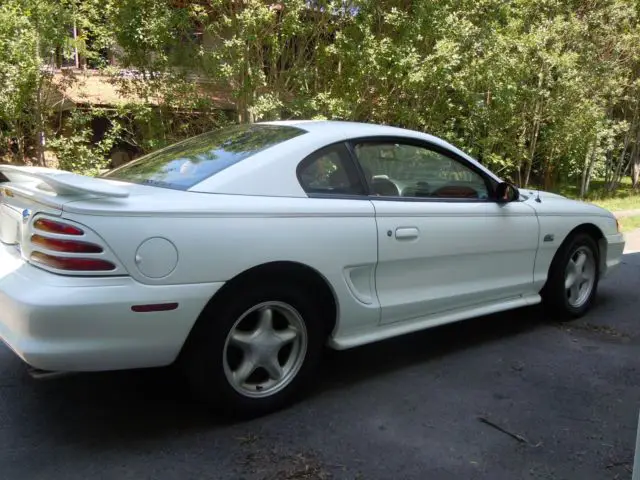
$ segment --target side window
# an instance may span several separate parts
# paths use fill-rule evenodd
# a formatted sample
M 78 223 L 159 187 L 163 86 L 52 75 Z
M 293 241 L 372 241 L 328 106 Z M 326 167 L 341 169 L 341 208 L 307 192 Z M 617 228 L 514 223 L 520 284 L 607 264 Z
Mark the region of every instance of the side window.
M 439 152 L 424 147 L 392 142 L 366 142 L 355 145 L 354 150 L 371 187 L 372 194 L 382 196 L 395 196 L 408 197 L 480 200 L 490 198 L 487 186 L 483 177 L 465 165 Z
M 357 195 L 363 195 L 365 190 L 347 149 L 344 144 L 337 144 L 319 150 L 302 161 L 297 168 L 297 175 L 300 183 L 305 192 L 312 194 Z

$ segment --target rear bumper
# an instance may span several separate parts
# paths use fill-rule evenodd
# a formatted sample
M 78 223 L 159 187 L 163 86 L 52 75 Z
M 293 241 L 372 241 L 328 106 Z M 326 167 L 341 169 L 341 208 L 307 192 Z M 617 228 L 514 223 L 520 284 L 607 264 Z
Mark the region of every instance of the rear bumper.
M 167 365 L 175 360 L 191 328 L 212 295 L 221 287 L 223 283 L 159 286 L 142 285 L 128 277 L 68 277 L 51 274 L 25 263 L 14 248 L 0 244 L 0 338 L 28 364 L 38 369 L 60 371 L 94 371 L 150 367 Z M 134 313 L 130 307 L 137 305 L 156 304 L 178 302 L 177 310 L 145 313 Z
M 603 264 L 601 267 L 601 276 L 604 277 L 608 276 L 617 270 L 620 265 L 625 246 L 625 239 L 622 233 L 613 235 L 606 236 L 604 240 L 606 243 L 606 255 L 603 260 Z

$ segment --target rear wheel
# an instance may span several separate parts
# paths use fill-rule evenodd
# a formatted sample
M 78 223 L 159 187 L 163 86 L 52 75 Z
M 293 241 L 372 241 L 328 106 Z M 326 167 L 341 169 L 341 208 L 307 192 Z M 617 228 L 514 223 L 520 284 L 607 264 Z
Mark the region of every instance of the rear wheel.
M 188 345 L 184 364 L 187 376 L 197 395 L 206 401 L 235 415 L 249 417 L 265 414 L 283 407 L 293 401 L 306 385 L 316 369 L 324 344 L 324 330 L 322 326 L 321 309 L 314 297 L 298 285 L 281 284 L 269 286 L 253 285 L 227 296 L 227 300 L 205 312 L 199 321 Z
M 558 317 L 564 319 L 577 318 L 587 313 L 592 306 L 597 292 L 599 272 L 599 252 L 595 240 L 587 234 L 576 234 L 567 240 L 558 252 L 552 263 L 546 285 L 542 293 L 545 304 Z

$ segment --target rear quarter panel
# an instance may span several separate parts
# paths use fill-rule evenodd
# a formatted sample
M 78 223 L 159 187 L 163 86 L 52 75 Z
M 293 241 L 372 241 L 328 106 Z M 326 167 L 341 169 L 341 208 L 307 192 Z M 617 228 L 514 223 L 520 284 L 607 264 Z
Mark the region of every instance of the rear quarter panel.
M 81 213 L 83 204 L 73 204 L 75 212 L 65 212 L 63 216 L 88 226 L 98 233 L 113 250 L 132 277 L 139 282 L 150 285 L 191 284 L 227 281 L 255 266 L 278 261 L 296 262 L 313 268 L 330 283 L 339 306 L 337 329 L 360 329 L 376 325 L 380 319 L 374 284 L 374 271 L 377 260 L 377 234 L 373 205 L 367 200 L 250 197 L 191 193 L 186 195 L 190 203 L 175 204 L 162 213 L 154 212 L 146 205 L 133 205 L 130 198 L 117 215 L 108 214 L 114 208 L 112 200 L 103 209 L 94 201 L 87 205 L 88 213 Z M 169 240 L 177 248 L 178 260 L 175 270 L 161 278 L 150 278 L 142 274 L 136 263 L 136 252 L 145 240 L 159 237 Z M 349 324 L 341 324 L 341 319 L 349 319 Z

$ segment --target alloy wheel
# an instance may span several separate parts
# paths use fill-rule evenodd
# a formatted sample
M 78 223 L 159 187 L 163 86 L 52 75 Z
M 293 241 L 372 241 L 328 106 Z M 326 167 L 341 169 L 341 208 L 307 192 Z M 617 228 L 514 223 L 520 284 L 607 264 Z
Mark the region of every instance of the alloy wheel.
M 304 362 L 308 343 L 308 335 L 304 320 L 298 311 L 292 306 L 283 302 L 271 301 L 261 303 L 251 308 L 241 315 L 231 328 L 224 343 L 223 356 L 224 373 L 229 383 L 238 393 L 251 398 L 264 398 L 275 394 L 287 386 L 296 376 Z

